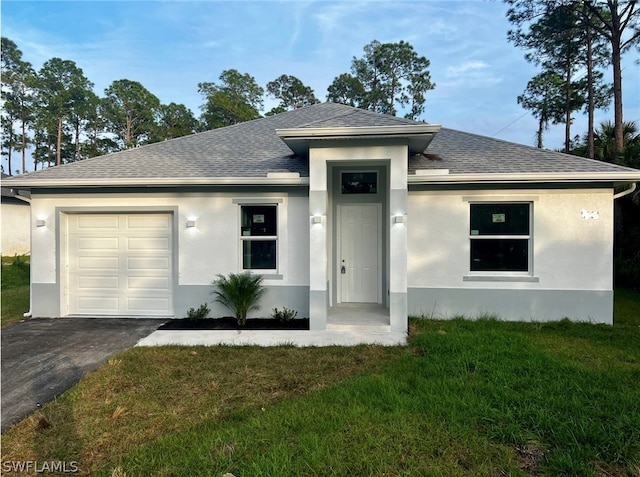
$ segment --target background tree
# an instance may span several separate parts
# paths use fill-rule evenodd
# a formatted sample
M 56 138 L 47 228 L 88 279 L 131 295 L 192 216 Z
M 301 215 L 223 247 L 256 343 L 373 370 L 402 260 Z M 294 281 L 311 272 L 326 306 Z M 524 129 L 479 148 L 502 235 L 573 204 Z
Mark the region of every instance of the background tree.
M 411 104 L 411 110 L 404 116 L 415 120 L 424 111 L 425 93 L 436 86 L 431 81 L 428 69 L 430 62 L 426 57 L 418 55 L 409 43 L 402 41 L 395 43 L 381 43 L 375 40 L 364 47 L 364 56 L 360 58 L 353 58 L 351 69 L 353 76 L 341 75 L 335 79 L 328 89 L 330 101 L 338 98 L 341 102 L 355 104 L 362 108 L 386 114 L 397 115 L 398 111 L 397 106 L 404 107 Z M 348 97 L 349 93 L 355 96 Z
M 2 37 L 1 42 L 0 71 L 2 79 L 1 92 L 3 101 L 2 118 L 2 151 L 8 160 L 8 174 L 12 175 L 12 150 L 22 151 L 22 172 L 26 172 L 26 152 L 29 142 L 27 129 L 34 119 L 34 97 L 35 73 L 30 63 L 22 60 L 22 53 L 14 42 L 8 38 Z M 17 125 L 20 131 L 17 135 L 13 129 Z
M 223 127 L 259 118 L 259 111 L 262 107 L 264 91 L 256 82 L 253 76 L 239 73 L 235 68 L 221 72 L 220 83 L 203 82 L 198 84 L 198 91 L 205 96 L 205 104 L 201 105 L 202 113 L 201 121 L 207 129 Z
M 198 129 L 199 125 L 197 120 L 191 111 L 185 106 L 181 104 L 172 103 L 165 105 L 160 105 L 158 112 L 158 119 L 150 142 L 156 142 L 179 137 L 195 133 Z
M 319 101 L 315 96 L 312 88 L 303 84 L 297 77 L 284 74 L 266 85 L 267 93 L 280 100 L 280 104 L 274 109 L 278 112 L 289 110 L 298 109 L 302 107 L 318 103 Z
M 572 114 L 584 107 L 591 118 L 595 108 L 606 106 L 610 99 L 609 88 L 602 84 L 602 74 L 593 73 L 594 64 L 605 64 L 608 60 L 607 48 L 600 44 L 594 49 L 594 39 L 585 23 L 585 12 L 580 1 L 558 2 L 534 0 L 519 0 L 508 3 L 516 4 L 520 9 L 514 7 L 509 10 L 508 17 L 511 22 L 517 25 L 517 29 L 509 32 L 508 37 L 514 44 L 527 50 L 525 58 L 529 61 L 541 66 L 545 72 L 553 72 L 565 79 L 562 83 L 564 118 L 555 117 L 553 123 L 561 122 L 565 124 L 565 153 L 570 151 Z M 576 78 L 576 73 L 586 67 L 588 71 L 587 79 Z M 531 10 L 532 6 L 540 6 L 540 10 Z M 532 12 L 538 16 L 533 19 Z
M 328 92 L 327 101 L 344 104 L 354 107 L 366 109 L 364 101 L 365 94 L 365 90 L 364 86 L 360 80 L 349 73 L 343 73 L 335 78 L 332 83 L 328 88 Z
M 613 70 L 614 123 L 616 150 L 619 154 L 624 148 L 624 124 L 622 103 L 622 73 L 621 62 L 622 54 L 629 50 L 633 45 L 639 45 L 640 39 L 640 11 L 635 0 L 585 0 L 585 6 L 593 13 L 590 17 L 592 28 L 609 40 L 611 48 L 611 62 Z
M 56 165 L 62 164 L 63 148 L 63 140 L 66 136 L 65 126 L 74 121 L 74 117 L 82 114 L 88 98 L 92 93 L 93 84 L 85 77 L 82 70 L 72 60 L 63 60 L 59 58 L 54 58 L 44 63 L 38 74 L 37 85 L 39 105 L 37 115 L 48 118 L 47 124 L 51 126 L 52 122 L 56 122 L 56 142 L 55 146 L 56 156 Z
M 105 91 L 105 101 L 103 105 L 104 113 L 108 131 L 114 134 L 122 148 L 132 148 L 149 141 L 156 127 L 155 120 L 160 104 L 160 100 L 145 88 L 141 83 L 126 79 L 121 79 L 113 82 Z
M 564 80 L 560 75 L 553 71 L 544 71 L 537 75 L 528 82 L 527 87 L 522 95 L 518 96 L 517 101 L 526 109 L 530 110 L 533 116 L 538 119 L 538 130 L 536 134 L 538 148 L 543 148 L 543 137 L 544 131 L 548 129 L 550 123 L 555 124 L 563 120 L 564 108 L 564 97 L 563 90 Z

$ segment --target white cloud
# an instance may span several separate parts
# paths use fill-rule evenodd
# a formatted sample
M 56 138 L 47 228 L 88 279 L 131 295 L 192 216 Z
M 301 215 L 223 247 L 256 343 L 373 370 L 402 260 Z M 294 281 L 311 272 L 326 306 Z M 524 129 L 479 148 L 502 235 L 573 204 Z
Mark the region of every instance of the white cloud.
M 470 72 L 472 73 L 477 72 L 480 70 L 484 70 L 490 66 L 486 63 L 478 60 L 472 60 L 455 66 L 451 66 L 446 69 L 447 76 L 453 77 L 462 75 Z

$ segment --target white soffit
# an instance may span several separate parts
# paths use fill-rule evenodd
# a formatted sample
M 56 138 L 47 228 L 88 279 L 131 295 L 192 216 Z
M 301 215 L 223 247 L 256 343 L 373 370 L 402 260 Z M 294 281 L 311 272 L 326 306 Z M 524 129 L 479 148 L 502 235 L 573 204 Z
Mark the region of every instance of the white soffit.
M 297 155 L 306 155 L 311 141 L 338 139 L 342 140 L 347 139 L 378 139 L 382 140 L 397 139 L 406 139 L 411 153 L 416 153 L 424 151 L 441 128 L 441 125 L 431 124 L 417 124 L 415 125 L 383 126 L 349 127 L 325 128 L 298 128 L 276 129 L 276 133 Z

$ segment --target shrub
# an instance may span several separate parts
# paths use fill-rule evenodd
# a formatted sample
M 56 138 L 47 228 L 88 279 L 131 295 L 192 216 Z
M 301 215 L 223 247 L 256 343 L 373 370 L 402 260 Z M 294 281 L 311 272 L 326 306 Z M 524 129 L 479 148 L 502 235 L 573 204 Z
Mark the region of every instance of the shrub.
M 293 310 L 283 307 L 283 309 L 279 310 L 276 308 L 273 309 L 272 317 L 277 320 L 281 322 L 287 322 L 293 319 L 297 316 L 297 311 Z
M 190 308 L 188 312 L 188 318 L 192 320 L 197 320 L 205 318 L 209 313 L 211 311 L 207 304 L 206 303 L 201 305 L 198 309 Z
M 230 273 L 228 277 L 218 274 L 218 278 L 212 283 L 217 288 L 213 292 L 216 296 L 216 302 L 220 303 L 225 306 L 233 312 L 237 320 L 239 326 L 245 326 L 248 312 L 260 309 L 259 302 L 266 290 L 262 284 L 263 277 L 259 275 L 253 275 L 249 272 L 245 272 L 238 274 Z

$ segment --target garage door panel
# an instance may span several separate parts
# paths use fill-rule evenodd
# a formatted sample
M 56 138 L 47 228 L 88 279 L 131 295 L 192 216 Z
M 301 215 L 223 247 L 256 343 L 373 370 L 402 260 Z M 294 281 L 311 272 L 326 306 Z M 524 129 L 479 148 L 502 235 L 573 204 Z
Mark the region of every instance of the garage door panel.
M 119 283 L 119 276 L 83 276 L 82 279 L 77 281 L 76 287 L 81 290 L 117 290 L 120 288 Z
M 170 269 L 171 261 L 169 257 L 130 257 L 127 261 L 127 270 L 134 271 L 132 270 L 163 271 L 169 271 Z
M 93 296 L 85 296 L 77 298 L 77 314 L 111 314 L 112 310 L 119 309 L 120 298 L 116 297 L 107 297 L 100 295 L 95 295 Z
M 150 298 L 152 297 L 142 298 L 129 297 L 127 300 L 127 309 L 130 314 L 138 314 L 147 310 L 156 311 L 156 313 L 160 313 L 167 309 L 169 305 L 169 301 L 166 297 Z
M 146 250 L 163 251 L 170 252 L 170 241 L 168 237 L 164 238 L 158 237 L 129 237 L 127 241 L 127 246 L 128 250 Z
M 78 229 L 81 230 L 110 229 L 118 230 L 120 222 L 120 217 L 118 216 L 103 214 L 97 215 L 78 215 L 74 216 L 74 220 Z
M 129 290 L 151 290 L 168 292 L 170 289 L 170 282 L 168 278 L 162 277 L 128 277 L 127 282 L 127 286 Z
M 126 224 L 129 229 L 152 229 L 170 231 L 171 225 L 170 216 L 166 215 L 134 215 L 127 216 Z
M 76 244 L 77 250 L 80 251 L 95 251 L 93 250 L 118 251 L 119 249 L 119 239 L 116 237 L 86 237 L 84 238 L 78 238 Z
M 173 222 L 171 214 L 68 214 L 67 219 L 68 236 L 67 241 L 67 301 L 70 314 L 93 314 L 119 316 L 173 316 L 172 226 Z
M 108 257 L 88 256 L 86 257 L 78 257 L 76 262 L 77 264 L 77 268 L 79 271 L 98 270 L 103 270 L 105 271 L 110 270 L 115 272 L 119 271 L 120 265 L 119 266 L 120 261 L 118 257 Z

